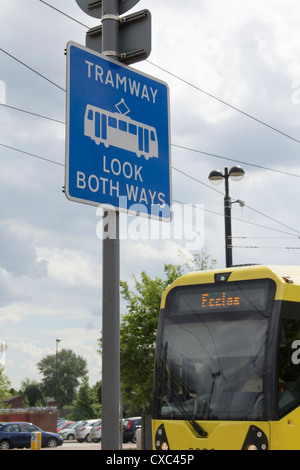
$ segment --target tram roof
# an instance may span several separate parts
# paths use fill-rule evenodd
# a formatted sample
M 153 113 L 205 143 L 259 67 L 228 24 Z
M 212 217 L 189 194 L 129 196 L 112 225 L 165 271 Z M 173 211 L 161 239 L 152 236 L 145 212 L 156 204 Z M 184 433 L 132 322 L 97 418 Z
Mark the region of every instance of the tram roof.
M 165 292 L 165 295 L 171 289 L 177 286 L 196 284 L 214 283 L 218 280 L 222 281 L 222 274 L 224 274 L 225 280 L 229 282 L 233 281 L 257 279 L 272 279 L 276 282 L 277 286 L 281 285 L 282 287 L 289 286 L 300 286 L 300 265 L 243 265 L 227 268 L 211 270 L 195 271 L 181 276 L 170 285 Z

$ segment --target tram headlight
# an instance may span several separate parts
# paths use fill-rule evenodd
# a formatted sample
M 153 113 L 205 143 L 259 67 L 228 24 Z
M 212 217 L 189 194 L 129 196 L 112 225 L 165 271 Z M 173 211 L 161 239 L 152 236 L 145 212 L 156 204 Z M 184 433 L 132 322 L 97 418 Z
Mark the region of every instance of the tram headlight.
M 267 450 L 267 447 L 265 443 L 263 443 L 258 447 L 254 444 L 250 444 L 247 448 L 246 450 Z
M 242 450 L 267 450 L 268 448 L 268 440 L 266 435 L 263 431 L 263 430 L 254 425 L 251 425 L 248 430 L 244 443 L 242 447 Z
M 155 439 L 155 446 L 157 450 L 169 450 L 169 446 L 167 438 L 165 429 L 163 424 L 161 424 L 157 430 L 156 432 Z

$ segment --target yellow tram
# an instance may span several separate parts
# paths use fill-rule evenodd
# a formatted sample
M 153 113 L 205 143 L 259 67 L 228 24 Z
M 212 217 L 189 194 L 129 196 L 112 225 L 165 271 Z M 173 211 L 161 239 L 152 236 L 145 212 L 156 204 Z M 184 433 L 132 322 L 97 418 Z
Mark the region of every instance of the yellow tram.
M 221 270 L 195 272 L 179 277 L 163 294 L 158 328 L 153 393 L 152 434 L 154 450 L 271 450 L 300 449 L 300 266 L 261 266 L 257 265 L 228 268 Z

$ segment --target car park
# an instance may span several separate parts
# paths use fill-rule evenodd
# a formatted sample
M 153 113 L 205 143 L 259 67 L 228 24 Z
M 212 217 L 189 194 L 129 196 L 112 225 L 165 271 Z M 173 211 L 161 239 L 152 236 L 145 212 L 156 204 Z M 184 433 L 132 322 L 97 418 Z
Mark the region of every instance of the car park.
M 64 440 L 75 440 L 75 430 L 77 426 L 79 426 L 83 425 L 84 421 L 79 421 L 72 423 L 68 424 L 65 428 L 59 431 L 58 434 L 61 435 Z
M 90 433 L 90 437 L 93 442 L 97 443 L 101 441 L 102 429 L 102 420 L 99 420 L 93 424 Z
M 123 442 L 127 443 L 125 442 L 131 441 L 136 444 L 136 430 L 141 427 L 141 417 L 131 417 L 133 418 L 128 418 L 124 419 L 122 424 L 123 438 Z
M 79 442 L 81 443 L 85 441 L 87 442 L 91 442 L 90 432 L 91 430 L 92 425 L 97 421 L 99 421 L 99 419 L 94 419 L 90 420 L 86 420 L 82 422 L 84 423 L 80 425 L 75 428 L 75 439 Z
M 34 424 L 27 422 L 8 422 L 0 426 L 0 450 L 7 450 L 13 448 L 31 448 L 31 437 L 33 432 L 41 432 L 41 447 L 55 447 L 63 445 L 63 439 L 59 434 L 55 433 L 47 432 L 42 430 Z

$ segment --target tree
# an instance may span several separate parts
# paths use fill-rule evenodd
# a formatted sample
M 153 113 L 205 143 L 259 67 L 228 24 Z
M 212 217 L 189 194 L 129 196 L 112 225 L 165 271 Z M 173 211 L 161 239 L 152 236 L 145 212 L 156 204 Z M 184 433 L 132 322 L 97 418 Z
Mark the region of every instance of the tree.
M 164 265 L 165 279 L 156 278 L 152 279 L 143 271 L 139 282 L 134 275 L 135 292 L 130 291 L 128 283 L 121 281 L 121 294 L 127 302 L 127 311 L 121 320 L 120 337 L 120 349 L 121 379 L 123 391 L 123 409 L 125 414 L 133 416 L 151 412 L 153 377 L 154 360 L 157 328 L 160 305 L 162 294 L 166 287 L 183 274 L 184 270 L 199 270 L 212 269 L 215 265 L 216 261 L 212 259 L 211 260 L 206 248 L 188 258 L 181 253 L 186 261 L 182 266 Z
M 5 409 L 6 405 L 4 402 L 10 396 L 10 392 L 9 391 L 11 386 L 10 382 L 8 378 L 4 373 L 4 367 L 1 367 L 0 365 L 0 407 Z
M 123 390 L 123 408 L 125 413 L 136 414 L 149 413 L 151 406 L 152 384 L 152 375 L 153 371 L 157 325 L 161 298 L 164 289 L 178 277 L 182 274 L 182 269 L 180 266 L 168 265 L 164 265 L 165 279 L 158 278 L 152 279 L 144 272 L 141 273 L 141 282 L 134 277 L 136 293 L 130 292 L 127 282 L 121 282 L 121 291 L 122 295 L 127 302 L 127 311 L 121 320 L 120 339 L 120 345 L 121 379 Z
M 41 390 L 41 386 L 35 381 L 27 382 L 29 383 L 25 384 L 25 380 L 22 384 L 23 387 L 24 403 L 30 407 L 40 406 L 44 406 L 45 405 L 45 401 Z
M 215 259 L 211 259 L 207 249 L 206 248 L 202 248 L 200 252 L 196 253 L 195 253 L 191 256 L 187 256 L 181 251 L 178 253 L 185 259 L 185 263 L 183 264 L 183 268 L 188 270 L 190 271 L 214 269 L 217 261 Z
M 101 407 L 98 392 L 100 385 L 98 384 L 91 388 L 88 383 L 88 379 L 89 378 L 85 377 L 82 384 L 79 389 L 76 400 L 75 400 L 71 416 L 73 420 L 77 421 L 87 419 L 100 418 L 101 414 Z
M 61 408 L 72 403 L 75 398 L 77 388 L 88 373 L 86 360 L 80 356 L 76 356 L 74 352 L 71 350 L 62 349 L 58 354 L 57 368 L 58 399 L 57 407 Z M 39 372 L 43 374 L 42 385 L 42 389 L 45 395 L 55 397 L 56 395 L 56 354 L 49 355 L 42 359 L 37 365 Z

